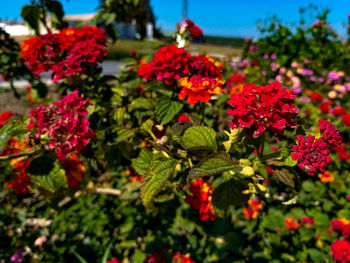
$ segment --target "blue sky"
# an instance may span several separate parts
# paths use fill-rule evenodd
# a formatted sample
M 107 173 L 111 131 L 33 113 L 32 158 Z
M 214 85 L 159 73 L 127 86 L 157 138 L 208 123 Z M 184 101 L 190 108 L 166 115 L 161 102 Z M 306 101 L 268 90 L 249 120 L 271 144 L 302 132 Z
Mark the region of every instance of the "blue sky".
M 324 8 L 328 7 L 332 10 L 329 16 L 329 19 L 334 28 L 340 33 L 344 34 L 345 30 L 343 24 L 347 22 L 347 14 L 350 14 L 350 0 L 291 0 L 287 1 L 281 0 L 194 0 L 188 0 L 188 17 L 201 27 L 205 34 L 211 35 L 230 36 L 257 36 L 256 23 L 257 20 L 276 14 L 285 21 L 290 23 L 299 21 L 299 7 L 305 7 L 310 3 L 316 3 L 319 7 Z M 166 31 L 173 31 L 177 22 L 181 21 L 182 17 L 182 0 L 151 0 L 151 4 L 157 19 L 157 26 Z M 64 7 L 64 11 L 68 14 L 94 13 L 98 4 L 98 0 L 62 0 Z M 22 5 L 29 3 L 29 0 L 13 0 L 11 1 L 6 1 L 6 7 L 0 8 L 0 18 L 20 18 L 20 9 Z

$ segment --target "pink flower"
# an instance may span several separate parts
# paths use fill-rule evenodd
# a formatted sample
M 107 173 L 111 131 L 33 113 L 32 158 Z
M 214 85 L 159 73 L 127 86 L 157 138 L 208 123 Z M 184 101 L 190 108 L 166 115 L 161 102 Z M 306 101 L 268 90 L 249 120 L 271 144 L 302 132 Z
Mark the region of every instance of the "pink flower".
M 320 119 L 318 123 L 318 126 L 322 135 L 322 137 L 332 148 L 336 149 L 342 146 L 342 138 L 338 129 L 333 124 L 326 120 L 322 119 Z
M 302 169 L 306 171 L 309 175 L 314 176 L 317 170 L 324 173 L 326 165 L 332 163 L 332 159 L 329 156 L 330 152 L 328 146 L 322 138 L 317 139 L 313 136 L 307 136 L 297 135 L 298 145 L 293 145 L 293 152 L 291 155 L 293 160 L 298 160 L 298 166 Z
M 27 128 L 31 129 L 35 128 L 37 131 L 36 138 L 39 139 L 41 135 L 47 134 L 49 141 L 46 148 L 55 150 L 58 158 L 62 160 L 71 152 L 79 153 L 82 151 L 94 136 L 94 132 L 89 127 L 89 120 L 85 118 L 88 114 L 87 108 L 90 104 L 89 99 L 85 99 L 81 96 L 78 96 L 78 90 L 76 90 L 59 101 L 55 102 L 51 105 L 47 107 L 41 105 L 37 108 L 31 110 L 29 117 L 31 118 Z

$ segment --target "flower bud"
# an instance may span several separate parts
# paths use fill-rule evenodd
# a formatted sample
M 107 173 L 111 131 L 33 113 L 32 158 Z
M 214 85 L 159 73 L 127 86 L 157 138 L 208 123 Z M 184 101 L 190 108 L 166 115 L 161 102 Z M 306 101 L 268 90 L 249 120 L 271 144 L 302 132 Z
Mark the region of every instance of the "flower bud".
M 243 168 L 241 172 L 242 174 L 248 177 L 249 177 L 253 176 L 255 172 L 254 173 L 254 169 L 250 166 L 247 166 Z

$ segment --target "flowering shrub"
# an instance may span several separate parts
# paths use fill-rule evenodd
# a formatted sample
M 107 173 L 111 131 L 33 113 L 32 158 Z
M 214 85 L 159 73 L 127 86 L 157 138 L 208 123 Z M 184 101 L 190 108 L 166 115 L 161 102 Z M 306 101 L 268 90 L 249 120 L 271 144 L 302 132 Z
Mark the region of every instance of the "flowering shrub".
M 28 117 L 6 112 L 0 115 L 0 170 L 2 183 L 0 209 L 3 221 L 0 225 L 0 254 L 13 261 L 73 262 L 77 261 L 130 262 L 301 262 L 348 261 L 350 226 L 349 177 L 348 83 L 349 79 L 346 63 L 337 60 L 339 53 L 345 54 L 346 46 L 336 38 L 324 18 L 304 32 L 302 27 L 298 32 L 306 36 L 298 40 L 292 31 L 280 24 L 269 31 L 269 40 L 263 37 L 256 42 L 247 40 L 242 56 L 219 61 L 204 55 L 192 55 L 178 43 L 161 47 L 149 61 L 136 52 L 130 54 L 129 62 L 118 77 L 104 76 L 97 68 L 105 56 L 106 36 L 103 29 L 87 26 L 79 29 L 67 28 L 23 41 L 21 55 L 38 81 L 40 72 L 52 70 L 54 83 L 53 87 L 57 88 L 59 99 L 45 98 L 36 106 L 37 89 L 27 88 L 33 107 Z M 192 21 L 186 21 L 179 30 L 200 38 L 200 31 Z

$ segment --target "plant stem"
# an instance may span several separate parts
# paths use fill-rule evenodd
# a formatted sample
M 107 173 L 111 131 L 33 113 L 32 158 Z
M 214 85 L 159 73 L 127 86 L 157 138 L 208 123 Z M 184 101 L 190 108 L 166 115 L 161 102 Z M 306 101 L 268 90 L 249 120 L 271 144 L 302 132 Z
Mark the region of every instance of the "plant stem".
M 265 138 L 265 133 L 262 134 L 261 143 L 261 153 L 260 151 L 259 155 L 262 159 L 264 154 Z M 258 151 L 259 153 L 259 148 Z
M 22 157 L 27 156 L 29 157 L 34 156 L 44 151 L 43 147 L 38 149 L 34 149 L 26 152 L 23 152 L 15 154 L 8 155 L 2 156 L 0 156 L 0 162 L 2 161 L 6 161 L 8 160 Z
M 203 102 L 200 103 L 201 111 L 201 118 L 200 121 L 202 125 L 204 123 L 205 111 L 205 103 Z

